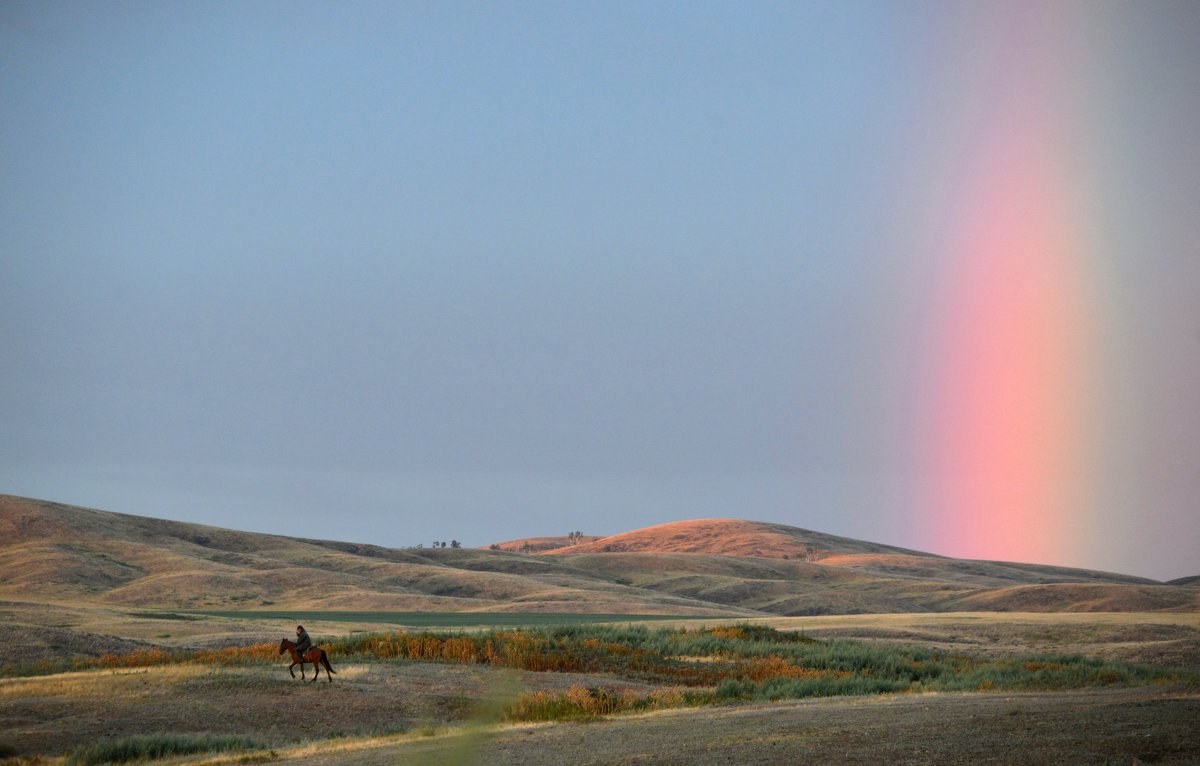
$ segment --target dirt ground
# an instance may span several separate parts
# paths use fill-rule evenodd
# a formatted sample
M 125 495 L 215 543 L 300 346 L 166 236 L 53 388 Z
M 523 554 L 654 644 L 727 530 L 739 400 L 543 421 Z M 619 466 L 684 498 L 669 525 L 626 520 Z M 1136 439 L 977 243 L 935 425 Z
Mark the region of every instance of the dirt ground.
M 794 701 L 769 704 L 673 711 L 585 723 L 516 726 L 474 733 L 336 745 L 282 753 L 280 763 L 302 763 L 323 766 L 371 766 L 387 764 L 478 764 L 669 765 L 823 763 L 850 764 L 1200 764 L 1200 696 L 1176 690 L 1128 689 L 1061 693 L 905 695 Z

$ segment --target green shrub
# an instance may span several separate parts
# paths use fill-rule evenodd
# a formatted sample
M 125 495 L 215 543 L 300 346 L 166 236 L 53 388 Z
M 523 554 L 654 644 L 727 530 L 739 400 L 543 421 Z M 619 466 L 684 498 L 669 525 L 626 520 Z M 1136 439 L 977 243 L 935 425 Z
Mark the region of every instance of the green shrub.
M 230 735 L 158 733 L 145 735 L 137 735 L 102 741 L 90 746 L 78 748 L 67 755 L 64 762 L 68 766 L 93 766 L 97 764 L 117 763 L 209 752 L 222 752 L 257 749 L 262 748 L 261 744 L 249 738 Z
M 774 678 L 760 682 L 746 680 L 728 679 L 718 685 L 714 694 L 715 699 L 721 701 L 749 700 L 753 701 L 791 699 L 814 697 L 877 694 L 902 691 L 908 688 L 907 682 L 858 676 L 822 678 Z

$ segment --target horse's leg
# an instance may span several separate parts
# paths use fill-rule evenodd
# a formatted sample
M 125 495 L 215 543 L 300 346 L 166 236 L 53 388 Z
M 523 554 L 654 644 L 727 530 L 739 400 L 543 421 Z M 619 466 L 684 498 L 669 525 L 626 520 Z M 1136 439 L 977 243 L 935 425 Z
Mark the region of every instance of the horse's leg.
M 296 663 L 294 662 L 288 667 L 291 678 L 295 679 L 294 678 L 294 672 L 293 668 L 295 667 Z

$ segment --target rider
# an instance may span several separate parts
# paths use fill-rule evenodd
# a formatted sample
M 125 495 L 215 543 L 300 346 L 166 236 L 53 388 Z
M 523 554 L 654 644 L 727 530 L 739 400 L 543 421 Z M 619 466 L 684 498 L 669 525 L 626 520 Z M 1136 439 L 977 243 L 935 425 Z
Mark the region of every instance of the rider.
M 312 642 L 308 634 L 305 630 L 302 625 L 297 625 L 296 630 L 297 639 L 296 652 L 303 658 L 304 654 L 312 647 Z

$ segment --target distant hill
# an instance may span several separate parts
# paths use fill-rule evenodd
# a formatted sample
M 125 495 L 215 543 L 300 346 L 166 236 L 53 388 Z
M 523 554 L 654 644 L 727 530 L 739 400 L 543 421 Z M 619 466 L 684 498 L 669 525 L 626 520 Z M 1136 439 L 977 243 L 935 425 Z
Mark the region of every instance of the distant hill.
M 547 552 L 556 553 L 643 552 L 654 553 L 698 553 L 729 556 L 744 556 L 815 561 L 834 554 L 855 553 L 883 553 L 928 555 L 889 546 L 843 538 L 783 525 L 732 519 L 708 519 L 668 523 L 592 540 L 578 545 L 566 546 Z
M 534 538 L 497 544 L 497 549 L 402 549 L 243 532 L 0 495 L 0 599 L 120 607 L 238 609 L 275 608 L 382 610 L 585 612 L 732 616 L 983 610 L 996 611 L 1200 611 L 1200 589 L 1117 574 L 1039 565 L 959 560 L 775 524 L 723 519 L 666 524 L 603 538 Z
M 1179 578 L 1168 581 L 1167 584 L 1181 586 L 1186 586 L 1195 587 L 1200 586 L 1200 575 L 1192 576 Z
M 566 562 L 499 551 L 464 549 L 390 549 L 372 545 L 301 539 L 146 518 L 0 494 L 0 597 L 51 602 L 174 608 L 265 608 L 473 611 L 588 611 L 624 613 L 725 615 L 751 612 L 628 587 L 607 574 L 578 570 Z
M 525 538 L 498 543 L 487 546 L 488 550 L 499 550 L 523 553 L 544 553 L 569 548 L 584 543 L 600 539 L 600 536 L 584 536 L 575 538 L 560 536 Z

